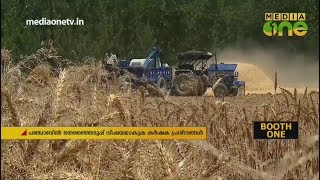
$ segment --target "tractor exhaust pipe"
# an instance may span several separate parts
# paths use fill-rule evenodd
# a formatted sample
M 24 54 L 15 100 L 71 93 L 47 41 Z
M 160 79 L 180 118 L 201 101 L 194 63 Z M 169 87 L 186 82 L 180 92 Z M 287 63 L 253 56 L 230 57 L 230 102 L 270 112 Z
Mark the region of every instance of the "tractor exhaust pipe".
M 218 65 L 217 60 L 216 53 L 214 54 L 215 58 L 215 69 L 218 70 Z
M 215 61 L 215 77 L 217 77 L 218 73 L 217 74 L 218 69 L 217 58 L 216 57 L 216 53 L 214 53 Z

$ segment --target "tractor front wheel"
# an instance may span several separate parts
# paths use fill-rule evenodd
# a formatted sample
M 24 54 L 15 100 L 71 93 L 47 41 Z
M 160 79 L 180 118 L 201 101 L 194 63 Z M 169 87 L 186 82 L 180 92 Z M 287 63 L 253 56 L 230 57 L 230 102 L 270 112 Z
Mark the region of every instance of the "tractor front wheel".
M 239 88 L 235 87 L 233 88 L 231 88 L 230 91 L 230 96 L 237 96 L 239 92 Z
M 221 83 L 219 83 L 219 85 L 218 83 L 214 89 L 214 93 L 215 97 L 221 97 L 229 95 L 229 91 L 227 86 L 225 84 Z

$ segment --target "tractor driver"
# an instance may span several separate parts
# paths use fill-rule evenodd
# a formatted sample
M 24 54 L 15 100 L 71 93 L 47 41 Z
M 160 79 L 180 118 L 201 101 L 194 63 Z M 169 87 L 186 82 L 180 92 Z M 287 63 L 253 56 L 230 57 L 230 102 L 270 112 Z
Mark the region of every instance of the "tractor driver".
M 113 67 L 117 65 L 118 62 L 117 57 L 117 56 L 111 53 L 110 52 L 111 56 L 110 56 L 107 61 L 107 65 L 109 65 L 113 66 Z

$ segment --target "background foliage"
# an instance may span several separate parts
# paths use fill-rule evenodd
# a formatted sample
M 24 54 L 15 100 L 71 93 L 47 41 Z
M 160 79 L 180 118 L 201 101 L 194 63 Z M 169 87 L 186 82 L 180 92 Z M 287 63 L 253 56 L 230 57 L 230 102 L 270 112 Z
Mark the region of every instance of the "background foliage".
M 106 52 L 113 52 L 122 58 L 146 57 L 152 46 L 160 46 L 163 51 L 163 55 L 168 63 L 173 63 L 176 58 L 176 54 L 181 51 L 194 50 L 216 51 L 228 47 L 248 47 L 254 43 L 266 47 L 272 47 L 281 48 L 292 53 L 304 53 L 317 57 L 319 56 L 319 13 L 318 0 L 279 1 L 263 0 L 259 1 L 249 0 L 240 1 L 234 0 L 126 0 L 36 0 L 29 1 L 16 0 L 1 0 L 1 47 L 13 50 L 14 56 L 30 54 L 40 47 L 41 42 L 53 38 L 55 46 L 59 48 L 61 55 L 75 61 L 87 56 L 104 57 Z M 268 37 L 264 35 L 262 30 L 265 12 L 305 12 L 307 16 L 307 23 L 310 29 L 305 37 Z M 52 3 L 51 10 L 54 19 L 84 19 L 85 26 L 25 26 L 26 19 L 33 19 L 50 18 L 50 3 Z

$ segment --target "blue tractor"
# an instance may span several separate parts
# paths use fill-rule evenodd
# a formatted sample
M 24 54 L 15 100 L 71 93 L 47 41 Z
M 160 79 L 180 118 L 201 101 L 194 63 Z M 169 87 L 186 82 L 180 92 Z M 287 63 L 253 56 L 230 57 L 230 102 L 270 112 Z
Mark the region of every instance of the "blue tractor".
M 147 58 L 133 59 L 129 62 L 125 60 L 120 60 L 118 67 L 122 71 L 121 75 L 119 79 L 122 86 L 121 88 L 126 91 L 132 86 L 139 86 L 148 84 L 149 85 L 155 86 L 161 90 L 161 91 L 166 92 L 170 87 L 172 83 L 172 68 L 170 68 L 168 64 L 162 64 L 160 60 L 160 55 L 159 57 L 161 51 L 159 47 L 154 47 L 150 53 Z
M 239 89 L 243 89 L 245 93 L 245 82 L 237 80 L 238 76 L 238 72 L 236 72 L 237 64 L 229 64 L 217 63 L 216 54 L 198 51 L 190 51 L 178 54 L 178 61 L 179 59 L 178 67 L 173 74 L 172 68 L 167 65 L 169 64 L 162 64 L 160 60 L 160 55 L 161 51 L 159 47 L 154 47 L 147 58 L 133 59 L 129 62 L 125 60 L 121 60 L 115 68 L 112 64 L 107 65 L 107 70 L 115 72 L 116 71 L 118 75 L 121 87 L 125 92 L 132 88 L 143 86 L 149 89 L 150 86 L 158 88 L 161 92 L 168 92 L 169 89 L 172 95 L 183 96 L 192 96 L 196 95 L 200 96 L 204 94 L 208 87 L 212 87 L 215 97 L 230 96 L 235 96 L 239 93 Z M 213 60 L 213 63 L 208 66 L 209 60 Z
M 173 83 L 173 90 L 175 95 L 182 96 L 203 95 L 207 88 L 212 87 L 215 96 L 218 97 L 231 96 L 235 96 L 239 94 L 239 89 L 243 89 L 245 95 L 245 82 L 241 81 L 238 81 L 238 73 L 236 70 L 238 64 L 226 64 L 222 63 L 218 64 L 217 61 L 216 54 L 208 52 L 194 51 L 187 51 L 189 52 L 179 53 L 178 56 L 179 63 L 174 74 L 175 76 Z M 213 60 L 212 64 L 208 65 L 208 60 Z

